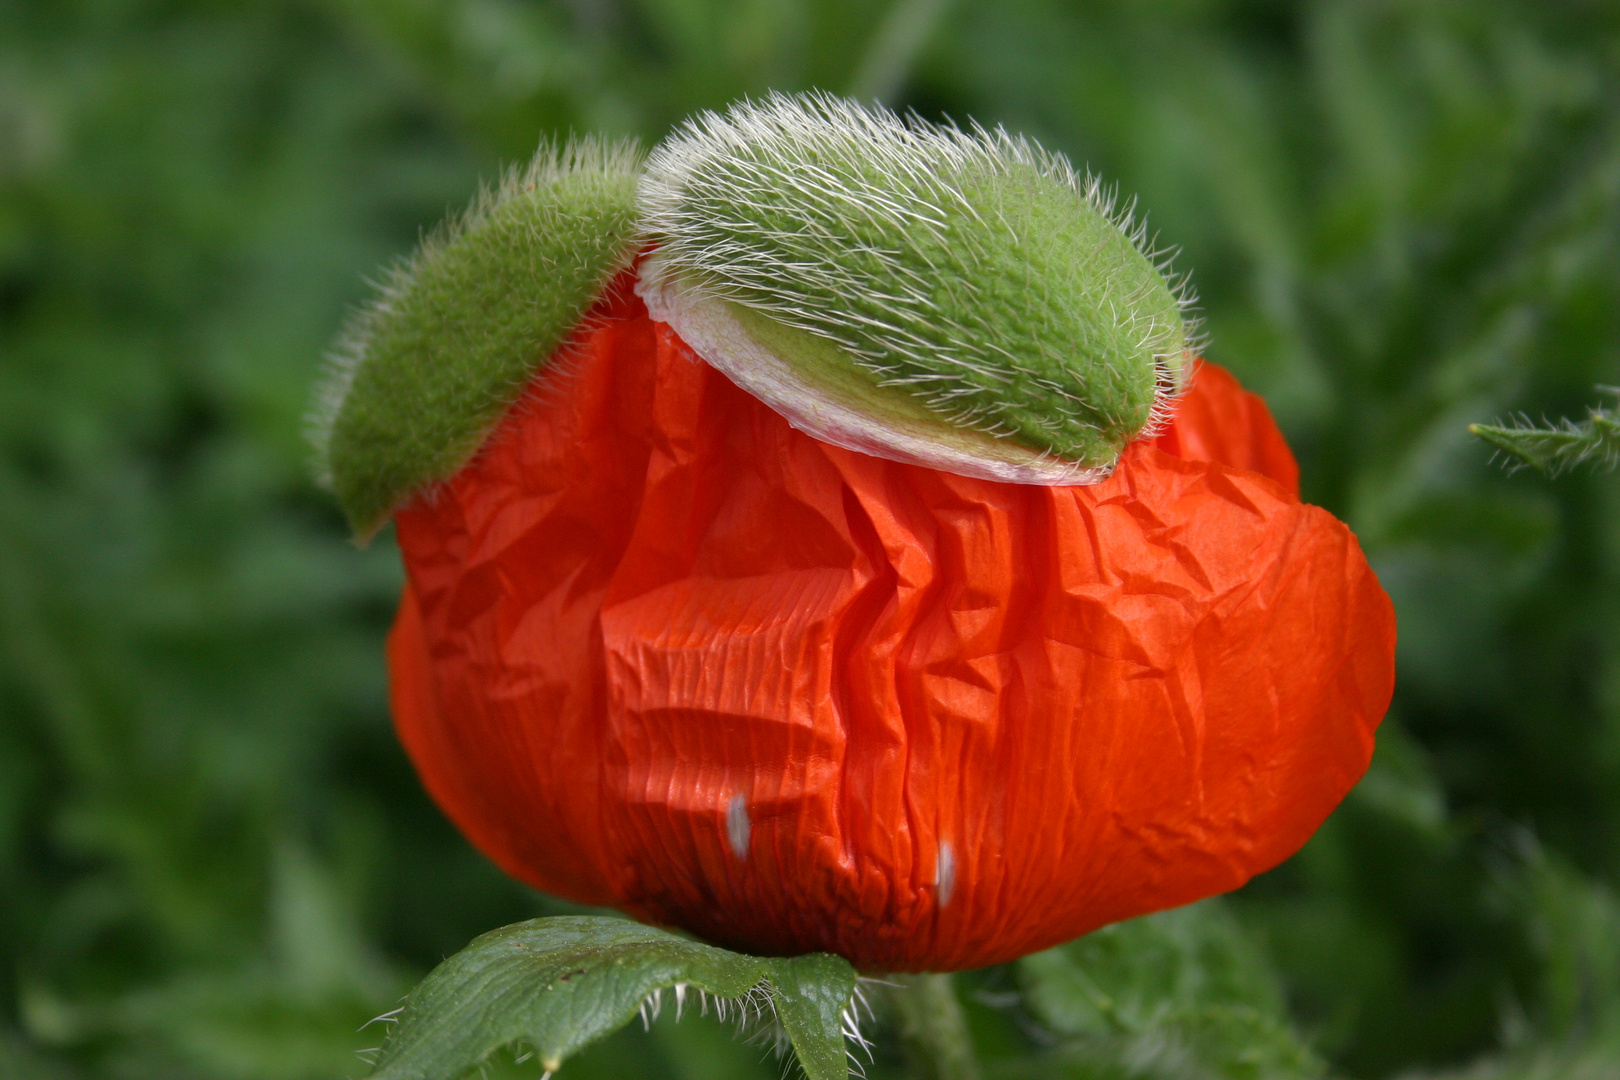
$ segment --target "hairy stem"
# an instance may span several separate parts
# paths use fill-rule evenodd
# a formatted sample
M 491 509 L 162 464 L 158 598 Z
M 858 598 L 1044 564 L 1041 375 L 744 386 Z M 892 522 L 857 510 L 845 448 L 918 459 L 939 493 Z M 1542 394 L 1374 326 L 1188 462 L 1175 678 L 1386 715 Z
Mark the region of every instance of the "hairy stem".
M 892 975 L 895 985 L 889 989 L 888 997 L 898 1021 L 897 1027 L 903 1042 L 909 1076 L 915 1080 L 979 1080 L 980 1074 L 965 1016 L 958 1000 L 949 974 Z

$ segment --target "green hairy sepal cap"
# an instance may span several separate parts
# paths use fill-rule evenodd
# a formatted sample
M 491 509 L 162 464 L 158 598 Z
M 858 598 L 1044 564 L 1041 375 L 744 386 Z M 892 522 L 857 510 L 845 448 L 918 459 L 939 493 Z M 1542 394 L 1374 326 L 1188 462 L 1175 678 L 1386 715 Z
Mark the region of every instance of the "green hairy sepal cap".
M 335 492 L 358 536 L 368 538 L 414 493 L 456 473 L 616 274 L 629 265 L 637 249 L 636 182 L 642 156 L 632 143 L 585 140 L 543 147 L 526 169 L 514 171 L 424 242 L 414 256 L 391 273 L 374 301 L 357 315 L 338 346 L 312 422 L 318 472 Z
M 967 475 L 1024 483 L 1087 484 L 1108 476 L 1127 442 L 1152 432 L 1183 385 L 1194 348 L 1183 290 L 1095 180 L 1079 176 L 1064 160 L 1007 133 L 937 127 L 827 96 L 772 97 L 693 120 L 651 155 L 637 195 L 644 223 L 657 248 L 643 264 L 638 288 L 654 318 L 669 323 L 702 357 L 810 435 L 850 449 Z

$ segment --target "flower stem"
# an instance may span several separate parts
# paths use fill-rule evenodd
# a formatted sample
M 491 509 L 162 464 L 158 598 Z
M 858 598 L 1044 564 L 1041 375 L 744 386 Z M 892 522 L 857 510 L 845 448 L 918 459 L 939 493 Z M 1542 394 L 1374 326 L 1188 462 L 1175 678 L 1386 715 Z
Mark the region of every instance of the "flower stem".
M 965 1016 L 955 993 L 950 974 L 893 975 L 888 997 L 898 1020 L 898 1030 L 904 1046 L 908 1076 L 914 1080 L 979 1080 L 980 1074 Z

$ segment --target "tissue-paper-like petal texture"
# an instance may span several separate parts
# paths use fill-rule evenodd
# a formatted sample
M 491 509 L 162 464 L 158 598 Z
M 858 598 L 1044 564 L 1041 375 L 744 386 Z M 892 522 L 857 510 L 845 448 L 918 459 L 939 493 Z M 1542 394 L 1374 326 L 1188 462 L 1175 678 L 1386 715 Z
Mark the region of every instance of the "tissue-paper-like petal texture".
M 1002 962 L 1119 920 L 1234 888 L 1296 851 L 1364 772 L 1392 689 L 1394 614 L 1350 531 L 1325 511 L 1298 502 L 1296 465 L 1263 404 L 1222 370 L 1204 364 L 1165 434 L 1131 445 L 1109 481 L 1058 489 L 970 479 L 857 454 L 810 439 L 706 365 L 666 326 L 652 322 L 623 277 L 473 460 L 449 482 L 396 515 L 409 582 L 390 644 L 393 706 L 402 738 L 433 796 L 468 836 L 506 871 L 544 891 L 686 929 L 719 944 L 761 953 L 837 952 L 868 971 L 949 970 Z

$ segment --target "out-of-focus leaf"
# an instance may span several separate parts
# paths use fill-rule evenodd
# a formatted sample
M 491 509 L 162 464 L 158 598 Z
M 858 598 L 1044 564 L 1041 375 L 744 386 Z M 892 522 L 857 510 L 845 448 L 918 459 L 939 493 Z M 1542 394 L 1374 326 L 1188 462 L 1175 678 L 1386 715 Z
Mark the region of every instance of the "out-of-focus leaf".
M 67 1066 L 49 1059 L 30 1046 L 15 1032 L 8 1027 L 0 1026 L 0 1075 L 10 1080 L 78 1080 L 78 1074 Z
M 742 1020 L 779 1022 L 809 1080 L 841 1080 L 848 1075 L 843 1031 L 856 987 L 855 974 L 846 962 L 824 953 L 780 960 L 734 953 L 621 919 L 580 916 L 532 920 L 487 933 L 436 969 L 407 999 L 378 1061 L 373 1080 L 454 1080 L 498 1049 L 522 1042 L 533 1048 L 547 1074 L 560 1068 L 564 1060 L 635 1018 L 661 1008 L 663 991 L 672 990 L 679 1010 L 689 993 L 716 1000 L 716 1008 L 734 1010 Z
M 1057 1060 L 1075 1077 L 1128 1077 L 1143 1080 L 1285 1080 L 1320 1076 L 1325 1067 L 1288 1021 L 1278 980 L 1260 952 L 1218 900 L 1113 925 L 1064 946 L 1024 958 L 1017 965 L 1028 1011 L 1063 1041 Z
M 1400 1080 L 1609 1080 L 1620 1075 L 1620 902 L 1610 888 L 1585 876 L 1524 831 L 1516 834 L 1513 853 L 1498 866 L 1498 900 L 1524 919 L 1531 949 L 1538 961 L 1539 981 L 1527 1004 L 1511 1000 L 1504 1012 L 1504 1050 L 1457 1069 L 1402 1073 Z
M 219 1077 L 253 1077 L 265 1080 L 324 1080 L 339 1063 L 347 1063 L 356 1047 L 356 1029 L 403 990 L 402 980 L 373 954 L 336 888 L 335 875 L 295 845 L 282 843 L 274 856 L 269 903 L 273 930 L 271 955 L 246 965 L 210 970 L 197 968 L 129 993 L 97 998 L 68 997 L 38 982 L 23 984 L 22 1015 L 36 1038 L 66 1047 L 106 1040 L 138 1043 L 156 1038 L 168 1052 Z M 162 1068 L 178 1070 L 183 1067 L 171 1057 Z
M 1603 1038 L 1571 1044 L 1534 1045 L 1506 1055 L 1494 1055 L 1460 1069 L 1401 1073 L 1397 1080 L 1611 1080 L 1620 1074 L 1620 1033 L 1606 1033 Z
M 1546 849 L 1525 832 L 1518 835 L 1518 864 L 1502 873 L 1507 900 L 1525 919 L 1530 946 L 1537 958 L 1541 984 L 1528 1020 L 1539 1032 L 1550 1039 L 1589 1038 L 1604 1031 L 1620 1037 L 1620 899 L 1610 887 L 1583 874 L 1557 854 Z

